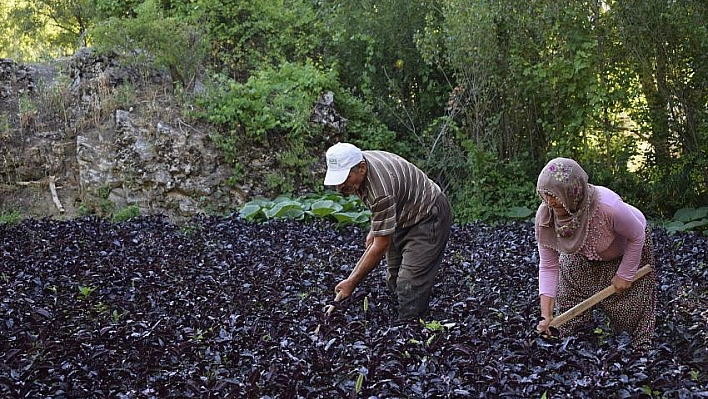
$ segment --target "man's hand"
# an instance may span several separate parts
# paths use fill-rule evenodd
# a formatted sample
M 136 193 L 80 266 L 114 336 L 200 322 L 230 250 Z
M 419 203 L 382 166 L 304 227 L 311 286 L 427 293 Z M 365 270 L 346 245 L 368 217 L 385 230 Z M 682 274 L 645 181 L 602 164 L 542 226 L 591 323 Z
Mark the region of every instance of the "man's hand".
M 356 286 L 354 282 L 349 279 L 345 279 L 338 283 L 335 288 L 335 296 L 338 296 L 342 300 L 350 296 L 353 292 Z
M 369 231 L 369 232 L 366 237 L 365 242 L 365 247 L 367 248 L 371 246 L 373 244 L 374 240 L 374 236 L 372 231 Z
M 614 286 L 617 293 L 621 293 L 625 291 L 631 287 L 632 283 L 633 282 L 629 281 L 623 279 L 616 275 L 611 279 L 611 284 Z

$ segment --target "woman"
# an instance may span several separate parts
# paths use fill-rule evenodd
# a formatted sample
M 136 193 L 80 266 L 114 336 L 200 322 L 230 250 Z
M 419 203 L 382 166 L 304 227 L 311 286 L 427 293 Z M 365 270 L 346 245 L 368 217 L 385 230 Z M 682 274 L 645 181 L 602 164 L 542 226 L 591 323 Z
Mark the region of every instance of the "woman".
M 626 203 L 613 191 L 605 187 L 589 184 L 587 174 L 574 159 L 554 158 L 542 169 L 537 182 L 537 191 L 542 201 L 536 213 L 535 230 L 540 260 L 539 279 L 540 306 L 542 319 L 536 327 L 539 332 L 549 334 L 549 324 L 553 317 L 554 305 L 562 313 L 612 283 L 618 292 L 604 300 L 598 305 L 608 317 L 614 329 L 628 332 L 635 347 L 648 346 L 651 342 L 655 324 L 656 291 L 655 284 L 655 271 L 632 283 L 637 268 L 647 264 L 655 268 L 651 237 L 644 215 L 636 208 Z M 585 312 L 559 328 L 562 336 L 590 323 L 592 316 L 591 312 Z

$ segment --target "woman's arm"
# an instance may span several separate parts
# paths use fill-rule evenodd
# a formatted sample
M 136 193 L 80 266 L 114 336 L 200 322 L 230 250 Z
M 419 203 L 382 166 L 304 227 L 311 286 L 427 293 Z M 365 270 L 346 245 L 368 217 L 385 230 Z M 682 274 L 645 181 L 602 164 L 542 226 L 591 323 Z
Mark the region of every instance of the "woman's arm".
M 551 297 L 555 297 L 556 295 L 559 277 L 559 253 L 552 249 L 538 245 L 538 250 L 540 259 L 539 266 L 539 294 Z
M 618 235 L 626 238 L 626 244 L 623 253 L 623 257 L 616 274 L 617 276 L 626 281 L 632 281 L 638 268 L 640 267 L 643 245 L 644 247 L 646 221 L 642 213 L 637 209 L 621 201 L 612 204 L 613 231 Z

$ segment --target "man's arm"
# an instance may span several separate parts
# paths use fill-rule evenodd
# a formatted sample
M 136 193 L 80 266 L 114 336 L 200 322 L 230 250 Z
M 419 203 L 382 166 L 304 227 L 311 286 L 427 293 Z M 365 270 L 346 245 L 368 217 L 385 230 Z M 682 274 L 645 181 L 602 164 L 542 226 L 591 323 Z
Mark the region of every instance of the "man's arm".
M 358 284 L 378 265 L 385 254 L 391 242 L 391 235 L 386 236 L 375 236 L 369 248 L 367 249 L 355 268 L 351 272 L 348 278 L 340 282 L 335 288 L 335 295 L 338 295 L 342 299 L 350 296 Z

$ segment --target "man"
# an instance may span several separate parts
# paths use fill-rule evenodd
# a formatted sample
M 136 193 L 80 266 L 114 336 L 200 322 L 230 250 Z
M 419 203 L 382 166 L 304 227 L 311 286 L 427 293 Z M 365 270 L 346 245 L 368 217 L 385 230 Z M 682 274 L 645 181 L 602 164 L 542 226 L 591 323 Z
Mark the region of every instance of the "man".
M 326 151 L 327 171 L 323 184 L 336 187 L 339 192 L 345 195 L 357 194 L 371 213 L 371 228 L 366 238 L 367 249 L 358 264 L 347 278 L 338 283 L 335 288 L 335 294 L 341 299 L 350 296 L 360 281 L 364 279 L 385 255 L 387 263 L 387 287 L 398 297 L 398 320 L 418 319 L 428 313 L 430 296 L 451 229 L 451 209 L 447 198 L 438 185 L 427 177 L 420 169 L 400 156 L 384 151 L 362 151 L 352 144 L 338 143 Z

